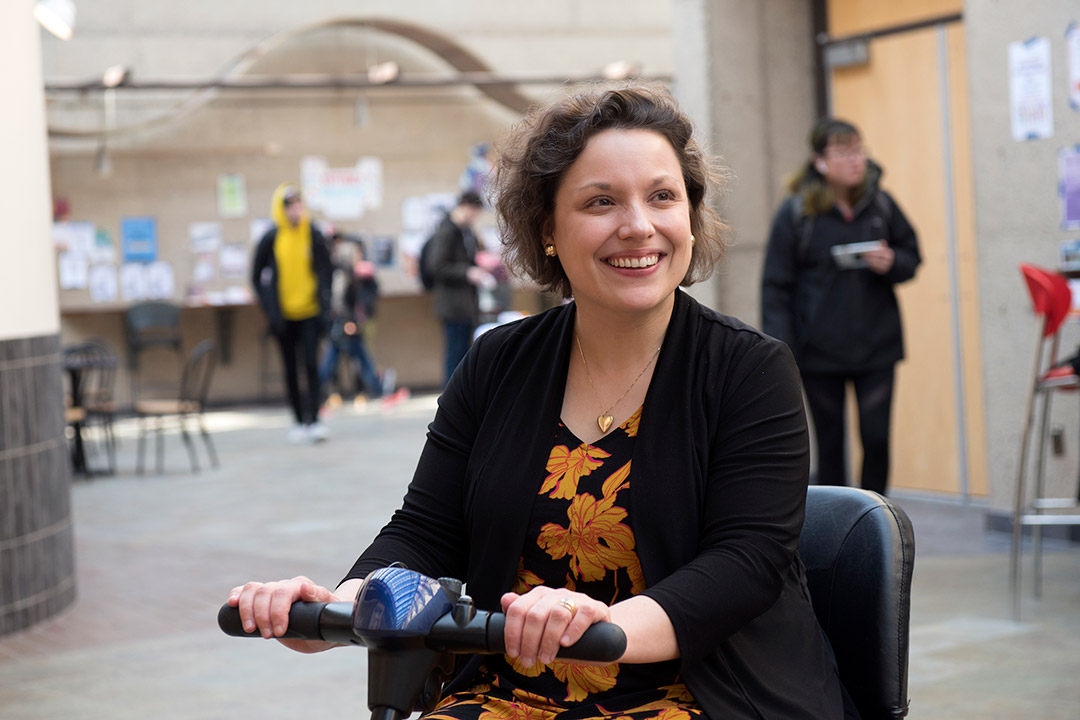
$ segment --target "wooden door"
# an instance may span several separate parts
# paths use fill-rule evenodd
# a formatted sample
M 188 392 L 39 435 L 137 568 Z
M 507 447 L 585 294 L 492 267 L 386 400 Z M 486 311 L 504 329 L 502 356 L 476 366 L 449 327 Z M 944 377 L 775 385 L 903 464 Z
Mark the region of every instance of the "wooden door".
M 954 494 L 987 495 L 981 363 L 980 357 L 964 27 L 959 21 L 881 37 L 869 41 L 869 64 L 833 70 L 829 76 L 831 113 L 859 126 L 870 153 L 885 169 L 882 185 L 893 195 L 917 231 L 923 260 L 915 279 L 898 287 L 904 326 L 907 359 L 898 368 L 893 415 L 893 448 L 890 481 L 893 488 Z M 963 3 L 926 0 L 904 4 L 833 0 L 828 5 L 831 38 L 875 30 L 958 11 Z M 855 450 L 852 467 L 859 467 L 858 442 L 850 443 Z

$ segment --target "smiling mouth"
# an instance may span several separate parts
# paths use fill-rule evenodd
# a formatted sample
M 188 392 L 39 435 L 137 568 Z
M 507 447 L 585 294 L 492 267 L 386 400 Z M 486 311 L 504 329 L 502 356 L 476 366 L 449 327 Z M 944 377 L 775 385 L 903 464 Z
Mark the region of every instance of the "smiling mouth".
M 659 262 L 659 254 L 655 254 L 642 257 L 624 258 L 610 258 L 604 261 L 612 267 L 628 269 L 638 269 L 651 267 Z

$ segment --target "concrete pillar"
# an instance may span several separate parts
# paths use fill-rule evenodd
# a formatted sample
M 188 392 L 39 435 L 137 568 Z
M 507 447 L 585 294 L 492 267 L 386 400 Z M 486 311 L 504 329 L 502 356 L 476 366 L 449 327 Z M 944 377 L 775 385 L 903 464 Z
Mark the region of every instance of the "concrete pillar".
M 712 152 L 721 155 L 735 176 L 718 209 L 735 231 L 726 259 L 712 280 L 690 290 L 703 303 L 755 325 L 760 321 L 760 282 L 765 246 L 772 216 L 784 195 L 782 179 L 806 158 L 808 133 L 815 117 L 812 4 L 809 0 L 673 0 L 673 46 L 675 50 L 676 93 Z
M 8 110 L 0 115 L 0 154 L 7 170 L 0 174 L 0 214 L 5 228 L 0 237 L 0 381 L 0 635 L 23 629 L 60 611 L 74 601 L 75 591 L 70 498 L 70 469 L 64 432 L 62 379 L 60 370 L 58 298 L 50 232 L 51 198 L 41 66 L 40 29 L 33 17 L 33 0 L 7 0 L 0 4 L 0 67 L 7 69 L 0 77 L 0 94 Z

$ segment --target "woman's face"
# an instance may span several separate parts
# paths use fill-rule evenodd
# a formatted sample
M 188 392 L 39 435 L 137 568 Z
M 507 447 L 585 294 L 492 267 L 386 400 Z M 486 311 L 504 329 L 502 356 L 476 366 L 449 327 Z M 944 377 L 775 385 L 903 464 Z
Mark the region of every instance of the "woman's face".
M 691 257 L 690 207 L 678 157 L 666 137 L 649 130 L 615 130 L 604 130 L 591 138 L 579 156 L 564 174 L 556 192 L 550 228 L 546 228 L 545 243 L 553 242 L 579 307 L 591 306 L 619 312 L 635 312 L 655 309 L 670 299 L 687 272 Z
M 841 139 L 830 139 L 817 161 L 819 170 L 828 184 L 845 189 L 853 188 L 859 185 L 864 181 L 867 164 L 867 156 L 859 138 L 855 135 Z

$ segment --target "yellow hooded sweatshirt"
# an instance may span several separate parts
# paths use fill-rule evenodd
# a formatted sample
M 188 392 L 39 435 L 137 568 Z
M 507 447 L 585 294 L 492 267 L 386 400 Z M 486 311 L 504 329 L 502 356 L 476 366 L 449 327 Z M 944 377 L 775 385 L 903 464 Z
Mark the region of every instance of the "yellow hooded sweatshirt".
M 273 194 L 271 216 L 277 227 L 273 251 L 277 269 L 277 284 L 280 308 L 283 319 L 297 321 L 317 316 L 319 312 L 318 291 L 318 280 L 313 266 L 311 224 L 310 216 L 305 210 L 297 226 L 291 223 L 286 214 L 283 200 L 287 189 L 296 187 L 288 183 L 278 186 Z

